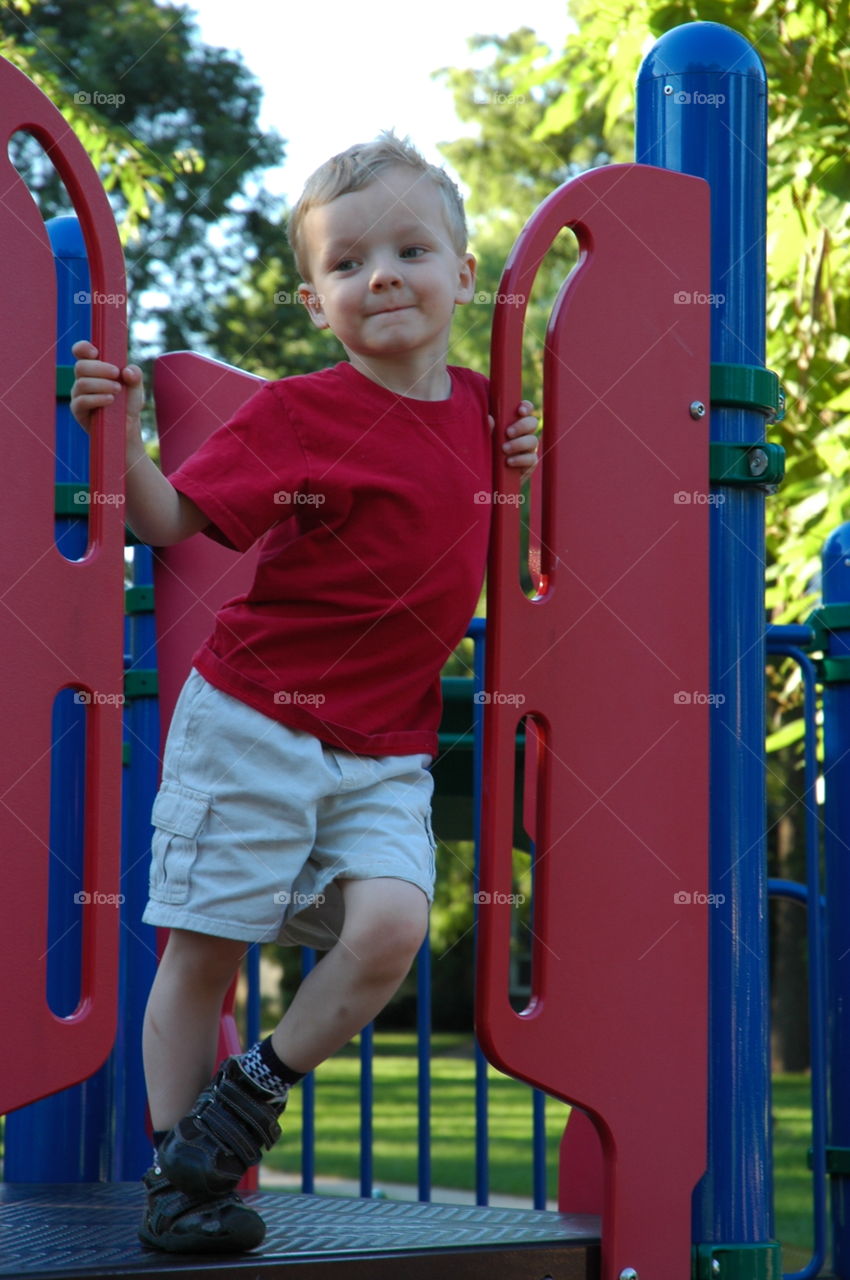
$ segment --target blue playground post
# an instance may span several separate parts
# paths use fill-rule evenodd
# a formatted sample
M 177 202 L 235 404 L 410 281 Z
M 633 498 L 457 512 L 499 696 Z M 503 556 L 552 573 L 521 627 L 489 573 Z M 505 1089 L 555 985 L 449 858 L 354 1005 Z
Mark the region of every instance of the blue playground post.
M 726 897 L 723 905 L 712 910 L 710 923 L 709 1106 L 708 1168 L 694 1199 L 694 1239 L 698 1244 L 774 1254 L 771 1192 L 768 962 L 764 774 L 764 492 L 751 481 L 763 474 L 767 453 L 730 448 L 764 441 L 766 407 L 729 402 L 730 396 L 711 412 L 711 440 L 727 447 L 712 469 L 719 480 L 711 490 L 711 749 L 710 892 Z M 712 307 L 712 364 L 763 367 L 765 342 L 766 76 L 759 56 L 746 39 L 723 25 L 697 21 L 664 34 L 647 56 L 637 77 L 637 161 L 702 177 L 710 182 L 712 209 L 712 295 L 703 303 Z M 737 483 L 724 482 L 736 457 L 749 473 Z
M 827 1167 L 830 1177 L 832 1220 L 832 1268 L 838 1280 L 850 1280 L 850 1041 L 850 793 L 850 522 L 838 527 L 825 542 L 822 555 L 823 585 L 821 618 L 827 630 L 823 668 L 824 774 L 824 848 L 826 895 L 826 947 L 829 1098 L 827 1140 Z

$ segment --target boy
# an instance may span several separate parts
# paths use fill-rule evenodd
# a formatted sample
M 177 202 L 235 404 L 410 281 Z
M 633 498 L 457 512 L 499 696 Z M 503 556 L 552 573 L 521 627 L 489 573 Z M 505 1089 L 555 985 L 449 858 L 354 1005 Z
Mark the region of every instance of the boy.
M 474 611 L 483 578 L 488 532 L 491 450 L 486 378 L 446 364 L 453 309 L 473 297 L 475 274 L 459 193 L 445 174 L 392 134 L 334 157 L 312 176 L 291 217 L 290 236 L 303 282 L 299 292 L 314 323 L 339 337 L 349 360 L 314 374 L 268 383 L 168 479 L 145 453 L 138 427 L 143 394 L 139 369 L 107 366 L 90 343 L 79 343 L 71 410 L 84 427 L 93 411 L 127 388 L 127 520 L 138 537 L 155 545 L 169 545 L 201 530 L 241 551 L 264 537 L 255 583 L 247 596 L 223 605 L 173 713 L 153 821 L 155 830 L 147 922 L 171 929 L 149 1000 L 142 1039 L 157 1157 L 145 1180 L 149 1200 L 139 1235 L 146 1246 L 176 1252 L 234 1252 L 260 1244 L 265 1224 L 234 1192 L 239 1178 L 276 1139 L 289 1088 L 376 1017 L 400 985 L 425 935 L 435 872 L 429 813 L 440 710 L 439 673 Z M 308 942 L 328 951 L 304 982 L 271 1037 L 222 1065 L 212 1082 L 220 1007 L 249 941 Z M 535 464 L 535 421 L 524 401 L 504 447 L 507 464 L 528 472 Z

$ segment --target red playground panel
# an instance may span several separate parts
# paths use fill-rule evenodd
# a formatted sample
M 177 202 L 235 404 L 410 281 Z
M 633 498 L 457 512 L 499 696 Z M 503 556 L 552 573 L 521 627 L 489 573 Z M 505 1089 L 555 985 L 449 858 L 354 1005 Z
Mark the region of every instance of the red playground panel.
M 157 634 L 157 654 L 162 750 L 179 692 L 191 668 L 192 657 L 210 633 L 216 611 L 224 601 L 248 590 L 253 579 L 258 551 L 257 546 L 242 555 L 201 533 L 185 541 L 157 552 L 154 572 Z M 263 379 L 191 352 L 175 352 L 160 357 L 155 363 L 154 386 L 162 470 L 168 475 L 188 457 L 263 384 Z M 219 1059 L 242 1050 L 233 1014 L 235 983 L 225 1001 L 219 1037 Z M 257 1169 L 248 1171 L 240 1186 L 245 1191 L 257 1189 Z
M 691 1274 L 691 1194 L 706 1165 L 707 1029 L 708 641 L 708 418 L 691 405 L 709 402 L 709 313 L 704 301 L 709 292 L 709 188 L 701 180 L 646 166 L 620 165 L 585 173 L 550 195 L 527 224 L 504 270 L 494 331 L 492 399 L 499 437 L 522 397 L 520 359 L 527 297 L 542 259 L 561 228 L 574 228 L 581 260 L 559 294 L 547 331 L 544 374 L 539 592 L 532 600 L 520 588 L 517 483 L 500 462 L 489 579 L 480 926 L 476 991 L 478 1032 L 487 1055 L 498 1067 L 584 1109 L 593 1121 L 604 1153 L 603 1278 L 613 1280 L 628 1269 L 661 1280 Z M 515 733 L 523 716 L 528 716 L 525 820 L 535 845 L 531 999 L 521 1014 L 509 1004 Z M 567 1197 L 568 1178 L 561 1187 L 561 1210 L 575 1211 Z
M 5 739 L 0 826 L 3 856 L 3 892 L 0 896 L 0 923 L 4 960 L 0 993 L 0 1019 L 6 1038 L 0 1074 L 0 1112 L 10 1111 L 82 1080 L 98 1069 L 112 1048 L 117 1009 L 119 915 L 113 905 L 98 905 L 100 895 L 116 895 L 119 889 L 123 654 L 123 403 L 102 411 L 92 431 L 88 550 L 78 562 L 65 559 L 55 546 L 56 280 L 53 254 L 40 211 L 8 157 L 8 139 L 19 129 L 32 134 L 47 152 L 64 183 L 82 227 L 91 270 L 92 336 L 106 359 L 122 365 L 126 358 L 123 258 L 110 205 L 86 153 L 59 112 L 24 74 L 0 59 L 1 170 L 0 237 L 5 263 L 0 328 L 0 355 L 3 365 L 0 405 L 7 482 L 0 507 L 2 558 L 0 641 L 4 658 L 3 717 Z M 51 716 L 55 697 L 65 687 L 88 691 L 83 890 L 93 897 L 82 913 L 81 997 L 77 1007 L 67 1018 L 54 1015 L 46 999 L 50 849 Z

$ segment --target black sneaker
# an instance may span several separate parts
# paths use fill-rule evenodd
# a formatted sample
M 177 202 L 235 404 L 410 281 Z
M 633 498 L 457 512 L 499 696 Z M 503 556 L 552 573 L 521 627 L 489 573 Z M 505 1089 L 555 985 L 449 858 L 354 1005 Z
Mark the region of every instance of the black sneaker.
M 235 1192 L 214 1198 L 192 1197 L 175 1187 L 159 1169 L 151 1168 L 142 1178 L 147 1194 L 147 1206 L 138 1234 L 143 1247 L 173 1253 L 202 1253 L 231 1254 L 252 1250 L 263 1242 L 266 1231 L 265 1224 L 259 1214 L 244 1204 Z
M 259 1162 L 264 1150 L 270 1149 L 281 1135 L 277 1119 L 286 1106 L 286 1097 L 275 1096 L 259 1086 L 245 1073 L 236 1057 L 230 1057 L 223 1062 L 212 1082 L 199 1096 L 191 1111 L 171 1129 L 159 1146 L 158 1156 L 161 1169 L 176 1186 L 193 1195 L 210 1197 L 234 1189 L 247 1169 Z

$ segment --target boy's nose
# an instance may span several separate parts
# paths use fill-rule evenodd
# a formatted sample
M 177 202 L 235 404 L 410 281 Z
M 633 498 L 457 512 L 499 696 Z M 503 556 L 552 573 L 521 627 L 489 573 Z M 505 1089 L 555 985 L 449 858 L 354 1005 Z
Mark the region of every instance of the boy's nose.
M 370 279 L 370 286 L 372 290 L 379 291 L 401 283 L 401 275 L 395 262 L 383 261 L 374 265 Z

